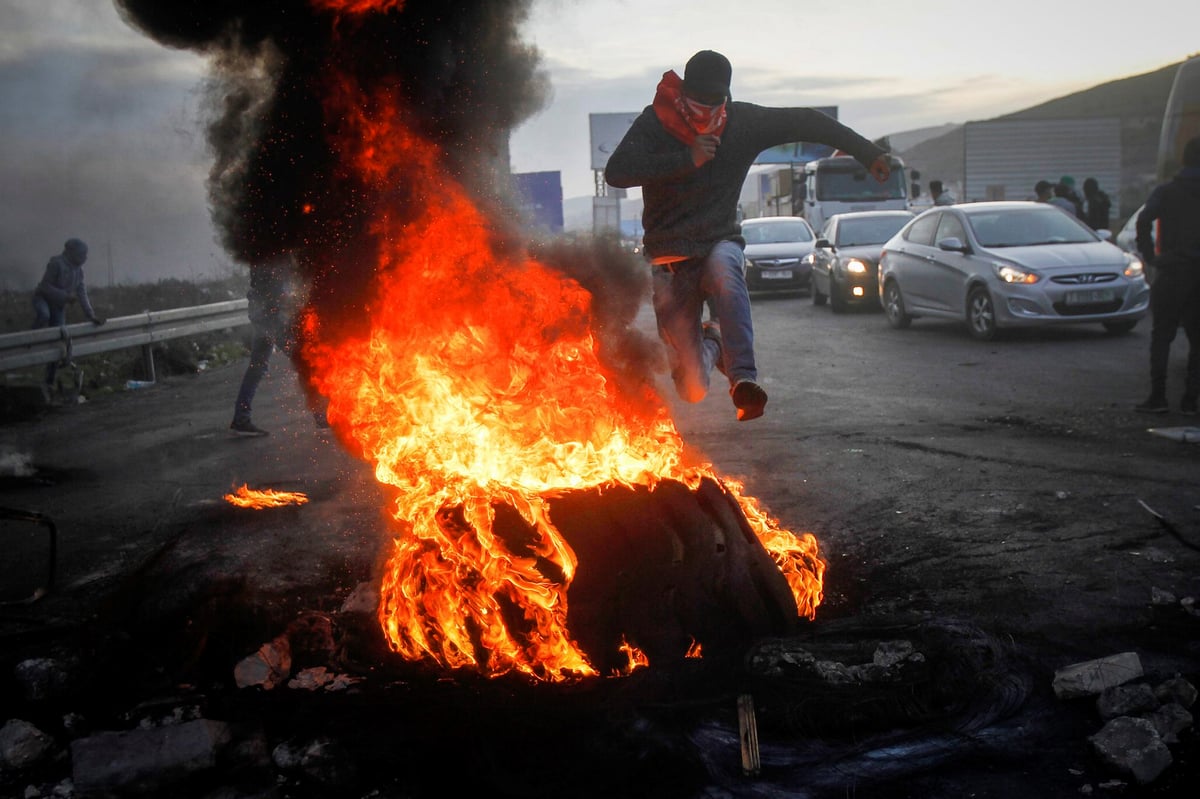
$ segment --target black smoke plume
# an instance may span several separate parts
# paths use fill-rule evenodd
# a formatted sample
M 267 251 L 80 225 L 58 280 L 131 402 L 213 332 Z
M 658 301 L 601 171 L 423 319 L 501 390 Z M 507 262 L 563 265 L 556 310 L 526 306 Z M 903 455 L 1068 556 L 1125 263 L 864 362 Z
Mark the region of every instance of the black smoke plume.
M 126 22 L 168 47 L 191 49 L 210 57 L 212 68 L 206 95 L 208 141 L 214 160 L 208 183 L 212 214 L 225 248 L 236 259 L 252 266 L 284 251 L 300 252 L 310 267 L 318 298 L 332 289 L 319 283 L 336 279 L 338 304 L 352 307 L 354 289 L 365 284 L 374 243 L 364 225 L 382 201 L 398 207 L 421 201 L 421 185 L 391 186 L 387 197 L 341 168 L 330 143 L 331 123 L 326 119 L 322 99 L 330 74 L 342 73 L 362 86 L 387 86 L 401 91 L 409 127 L 443 147 L 447 169 L 466 186 L 485 195 L 497 164 L 507 167 L 507 133 L 545 103 L 548 82 L 538 68 L 537 51 L 520 42 L 517 29 L 528 13 L 528 0 L 406 0 L 390 10 L 356 15 L 335 14 L 308 0 L 222 0 L 199 3 L 194 0 L 115 0 Z
M 523 245 L 507 183 L 509 132 L 545 104 L 550 88 L 534 48 L 520 41 L 518 26 L 528 17 L 530 0 L 396 0 L 387 10 L 345 15 L 328 11 L 321 0 L 114 0 L 127 23 L 165 45 L 206 54 L 212 65 L 206 93 L 207 137 L 213 159 L 208 185 L 212 217 L 229 254 L 252 268 L 283 252 L 295 252 L 308 280 L 309 300 L 328 334 L 361 333 L 380 246 L 368 224 L 378 210 L 420 209 L 426 187 L 416 180 L 385 188 L 367 183 L 342 165 L 331 142 L 338 122 L 329 118 L 323 101 L 332 75 L 344 75 L 365 89 L 381 86 L 400 93 L 407 126 L 441 148 L 444 168 L 494 214 L 497 249 Z M 549 265 L 578 279 L 595 296 L 603 355 L 629 385 L 643 384 L 660 367 L 657 347 L 632 330 L 632 320 L 649 287 L 646 268 L 608 242 L 592 245 L 559 244 L 542 249 Z

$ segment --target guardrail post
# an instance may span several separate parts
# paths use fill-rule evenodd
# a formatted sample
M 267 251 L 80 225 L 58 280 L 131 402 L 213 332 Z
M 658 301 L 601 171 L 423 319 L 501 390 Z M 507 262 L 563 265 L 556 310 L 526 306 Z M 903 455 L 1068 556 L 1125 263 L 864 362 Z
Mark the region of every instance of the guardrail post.
M 147 344 L 142 347 L 144 370 L 148 381 L 152 383 L 156 382 L 155 366 L 153 354 L 153 345 Z

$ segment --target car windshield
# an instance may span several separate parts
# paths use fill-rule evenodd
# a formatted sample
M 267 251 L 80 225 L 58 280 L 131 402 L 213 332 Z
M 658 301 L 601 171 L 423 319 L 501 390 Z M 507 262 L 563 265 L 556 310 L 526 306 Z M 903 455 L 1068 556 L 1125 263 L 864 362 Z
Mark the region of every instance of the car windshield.
M 842 168 L 820 168 L 816 177 L 816 189 L 817 199 L 837 201 L 876 201 L 890 199 L 904 199 L 903 170 L 893 169 L 887 182 L 881 183 L 867 173 L 866 169 L 860 167 L 851 169 Z
M 892 237 L 912 217 L 906 216 L 886 216 L 888 217 L 848 218 L 842 219 L 838 224 L 836 245 L 842 247 L 870 244 L 882 244 Z
M 780 221 L 778 222 L 766 222 L 751 224 L 744 224 L 742 232 L 747 244 L 762 244 L 792 242 L 804 242 L 811 241 L 813 237 L 809 227 L 802 221 Z
M 1093 233 L 1080 222 L 1053 206 L 1035 206 L 1030 208 L 1002 209 L 966 213 L 967 218 L 976 238 L 981 246 L 990 248 L 1047 245 L 1073 243 L 1089 243 L 1097 240 Z

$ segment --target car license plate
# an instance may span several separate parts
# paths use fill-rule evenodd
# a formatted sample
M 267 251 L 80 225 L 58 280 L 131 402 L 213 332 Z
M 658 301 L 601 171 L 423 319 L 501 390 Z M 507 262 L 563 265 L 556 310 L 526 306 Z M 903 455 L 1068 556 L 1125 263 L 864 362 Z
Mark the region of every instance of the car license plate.
M 775 271 L 763 271 L 762 274 L 763 279 L 791 279 L 793 276 L 793 270 L 777 270 Z
M 1068 305 L 1084 305 L 1109 302 L 1114 299 L 1114 294 L 1112 289 L 1092 289 L 1084 290 L 1068 291 L 1065 296 L 1065 303 Z

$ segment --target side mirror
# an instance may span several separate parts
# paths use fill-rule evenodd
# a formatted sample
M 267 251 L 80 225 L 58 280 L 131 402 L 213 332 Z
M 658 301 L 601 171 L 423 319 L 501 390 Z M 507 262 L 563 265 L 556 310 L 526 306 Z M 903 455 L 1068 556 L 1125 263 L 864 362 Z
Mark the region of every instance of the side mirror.
M 817 238 L 814 246 L 817 248 L 828 249 L 832 246 L 828 240 L 824 238 Z
M 910 176 L 912 181 L 916 181 L 920 179 L 921 176 L 919 171 L 915 169 L 910 170 Z
M 918 198 L 921 194 L 921 189 L 920 184 L 916 183 L 911 183 L 911 197 L 914 199 Z
M 1096 235 L 1103 241 L 1111 241 L 1113 237 L 1111 230 L 1105 229 L 1100 229 L 1095 231 Z
M 969 253 L 969 249 L 958 237 L 947 237 L 937 241 L 937 247 L 944 251 L 953 251 L 965 254 Z

